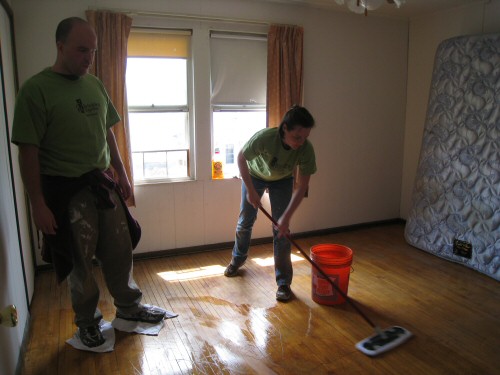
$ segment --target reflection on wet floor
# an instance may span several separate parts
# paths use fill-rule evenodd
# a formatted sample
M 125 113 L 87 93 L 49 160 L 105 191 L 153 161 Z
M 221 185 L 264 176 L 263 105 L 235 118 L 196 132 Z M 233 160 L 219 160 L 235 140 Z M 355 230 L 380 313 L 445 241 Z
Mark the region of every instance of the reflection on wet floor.
M 219 360 L 233 373 L 254 373 L 258 374 L 273 373 L 269 370 L 273 367 L 272 359 L 268 359 L 269 349 L 273 348 L 273 352 L 277 349 L 282 354 L 278 348 L 282 348 L 280 327 L 274 323 L 278 321 L 277 316 L 270 309 L 254 308 L 246 304 L 242 305 L 235 305 L 222 300 L 211 297 L 204 297 L 200 300 L 205 304 L 210 304 L 217 309 L 230 309 L 232 313 L 222 319 L 217 316 L 195 312 L 198 317 L 200 326 L 198 339 L 205 341 L 206 345 L 212 347 Z
M 184 346 L 185 351 L 177 351 L 177 355 L 169 356 L 179 367 L 179 374 L 187 368 L 198 373 L 264 374 L 283 373 L 289 365 L 291 370 L 298 367 L 290 356 L 296 348 L 291 342 L 298 338 L 309 337 L 312 333 L 312 309 L 297 300 L 291 302 L 294 310 L 299 306 L 302 311 L 294 311 L 293 315 L 299 315 L 297 320 L 291 321 L 291 316 L 285 317 L 287 306 L 272 300 L 267 302 L 266 306 L 253 306 L 247 303 L 237 304 L 212 296 L 191 297 L 186 303 L 192 316 L 188 324 L 181 323 L 183 335 L 179 336 L 176 346 Z M 165 281 L 180 284 L 223 275 L 225 267 L 218 265 L 210 265 L 179 270 L 159 272 L 158 275 Z M 250 259 L 257 267 L 269 267 L 274 265 L 274 257 L 257 257 Z M 292 262 L 297 262 L 305 260 L 292 253 Z M 181 301 L 177 300 L 175 305 L 182 305 Z M 311 367 L 316 368 L 321 364 L 316 363 Z M 223 278 L 224 283 L 233 281 Z M 182 312 L 178 319 L 182 320 Z M 283 340 L 291 341 L 284 344 Z M 309 360 L 309 364 L 315 363 Z
M 298 300 L 285 304 L 272 303 L 269 307 L 259 307 L 246 304 L 235 304 L 222 299 L 210 296 L 204 296 L 189 299 L 190 311 L 193 317 L 189 322 L 181 322 L 178 328 L 176 342 L 170 344 L 178 350 L 167 354 L 173 368 L 178 367 L 178 370 L 171 373 L 184 373 L 187 368 L 189 373 L 206 374 L 287 374 L 326 373 L 327 369 L 324 365 L 332 361 L 332 353 L 323 356 L 324 348 L 317 350 L 316 345 L 334 345 L 335 340 L 340 336 L 333 326 L 315 321 L 315 314 L 312 308 Z M 169 326 L 164 334 L 172 340 L 172 333 Z M 178 322 L 174 322 L 175 327 L 183 317 L 181 312 Z M 312 343 L 313 347 L 306 347 Z
M 152 356 L 150 347 L 145 354 L 150 370 L 155 368 L 162 373 L 156 364 L 168 362 L 169 371 L 164 373 L 229 374 L 285 374 L 326 373 L 336 353 L 346 355 L 345 347 L 349 347 L 347 353 L 355 351 L 352 334 L 336 329 L 335 314 L 351 319 L 352 312 L 341 305 L 336 314 L 331 307 L 320 306 L 310 300 L 310 268 L 301 256 L 292 253 L 295 271 L 294 286 L 295 299 L 285 304 L 275 301 L 274 258 L 265 252 L 260 257 L 258 252 L 239 272 L 239 277 L 227 278 L 223 276 L 225 267 L 219 264 L 206 265 L 183 263 L 184 267 L 157 268 L 162 271 L 156 273 L 161 279 L 161 285 L 173 295 L 166 298 L 172 310 L 179 314 L 178 318 L 167 321 L 167 325 L 158 338 L 159 343 L 163 343 L 163 351 L 159 350 L 157 354 L 161 359 Z M 324 349 L 338 347 L 335 343 L 339 339 L 352 341 L 347 345 L 341 345 L 343 349 L 330 351 Z

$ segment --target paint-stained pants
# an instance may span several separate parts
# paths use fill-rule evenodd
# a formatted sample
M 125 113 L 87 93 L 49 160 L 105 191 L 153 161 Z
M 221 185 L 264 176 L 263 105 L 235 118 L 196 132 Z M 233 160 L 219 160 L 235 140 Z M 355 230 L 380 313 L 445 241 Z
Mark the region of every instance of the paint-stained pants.
M 96 198 L 88 187 L 73 196 L 69 206 L 69 215 L 73 239 L 73 269 L 69 276 L 72 304 L 75 314 L 75 322 L 78 327 L 86 327 L 97 323 L 102 319 L 102 315 L 97 306 L 99 298 L 99 290 L 92 269 L 92 260 L 94 256 L 100 263 L 107 287 L 114 300 L 117 310 L 126 313 L 133 313 L 139 310 L 142 293 L 134 281 L 132 275 L 132 247 L 124 210 L 115 192 L 112 193 L 112 197 L 117 207 L 101 209 L 96 207 Z

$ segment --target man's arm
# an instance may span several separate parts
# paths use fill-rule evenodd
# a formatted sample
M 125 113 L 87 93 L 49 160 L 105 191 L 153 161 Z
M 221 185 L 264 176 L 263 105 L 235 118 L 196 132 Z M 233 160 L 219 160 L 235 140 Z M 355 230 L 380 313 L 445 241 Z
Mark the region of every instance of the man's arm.
M 130 183 L 120 156 L 115 137 L 113 131 L 110 129 L 108 129 L 106 138 L 110 150 L 111 164 L 116 172 L 119 179 L 118 183 L 122 193 L 124 199 L 126 200 L 130 197 L 132 192 Z
M 32 208 L 34 221 L 37 228 L 44 233 L 49 234 L 56 234 L 57 224 L 52 212 L 47 206 L 43 194 L 41 186 L 40 166 L 39 161 L 39 149 L 37 146 L 28 144 L 19 144 L 19 160 L 22 178 L 24 184 L 29 196 Z

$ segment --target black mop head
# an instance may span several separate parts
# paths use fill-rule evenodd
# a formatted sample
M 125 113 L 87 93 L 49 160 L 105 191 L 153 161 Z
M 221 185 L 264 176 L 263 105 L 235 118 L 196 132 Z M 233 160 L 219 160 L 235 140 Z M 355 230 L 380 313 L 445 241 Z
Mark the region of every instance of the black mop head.
M 375 356 L 391 349 L 401 344 L 407 340 L 412 336 L 411 332 L 404 328 L 399 326 L 394 326 L 385 329 L 357 343 L 356 348 L 365 354 L 371 356 Z

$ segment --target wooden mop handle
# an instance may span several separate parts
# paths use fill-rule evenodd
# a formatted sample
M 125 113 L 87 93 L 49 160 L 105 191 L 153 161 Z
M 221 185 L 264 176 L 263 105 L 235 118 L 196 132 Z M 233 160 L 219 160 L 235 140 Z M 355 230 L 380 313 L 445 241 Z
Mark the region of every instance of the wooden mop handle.
M 300 252 L 309 262 L 332 286 L 352 307 L 360 314 L 369 325 L 377 330 L 378 327 L 374 324 L 360 308 L 348 297 L 346 293 L 341 290 L 330 278 L 307 254 L 293 239 L 290 234 L 291 233 L 286 233 L 285 236 Z M 276 227 L 278 227 L 278 223 L 274 219 L 260 204 L 259 208 L 264 214 L 273 224 Z

